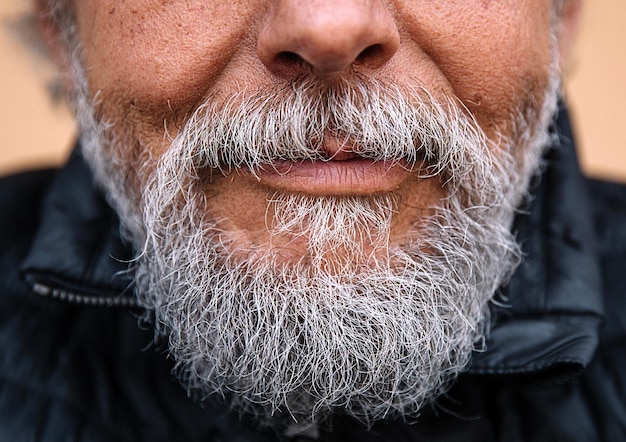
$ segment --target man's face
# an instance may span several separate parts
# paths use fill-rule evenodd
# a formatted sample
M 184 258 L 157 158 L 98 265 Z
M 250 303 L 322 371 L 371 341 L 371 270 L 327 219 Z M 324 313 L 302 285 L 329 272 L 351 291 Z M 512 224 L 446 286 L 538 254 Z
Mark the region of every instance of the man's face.
M 511 116 L 530 104 L 536 106 L 543 99 L 551 56 L 551 2 L 544 0 L 491 1 L 487 0 L 429 1 L 210 1 L 162 2 L 134 0 L 126 1 L 76 1 L 76 11 L 91 94 L 98 93 L 102 113 L 137 141 L 128 157 L 160 156 L 191 114 L 205 100 L 220 102 L 235 93 L 252 93 L 287 87 L 295 77 L 309 77 L 329 85 L 358 76 L 404 87 L 422 87 L 435 97 L 457 97 L 469 110 L 491 139 L 512 133 Z M 318 195 L 369 195 L 393 190 L 402 200 L 392 234 L 394 242 L 403 236 L 413 221 L 445 195 L 440 178 L 416 179 L 417 173 L 357 161 L 347 154 L 353 147 L 338 134 L 326 133 L 321 148 L 335 161 L 288 165 L 277 172 L 253 176 L 240 170 L 223 176 L 212 173 L 210 190 L 213 214 L 251 243 L 267 242 L 265 215 L 268 190 L 299 192 Z
M 446 388 L 450 379 L 466 366 L 470 354 L 488 322 L 488 302 L 515 266 L 517 247 L 508 228 L 545 140 L 543 136 L 555 103 L 555 49 L 553 45 L 553 3 L 543 0 L 365 1 L 361 0 L 197 1 L 176 2 L 88 0 L 75 3 L 84 80 L 77 80 L 78 107 L 87 157 L 119 212 L 137 250 L 143 250 L 137 270 L 138 299 L 155 316 L 157 329 L 165 335 L 191 389 L 230 394 L 239 406 L 272 416 L 278 409 L 306 421 L 336 408 L 369 422 L 395 411 L 411 414 Z

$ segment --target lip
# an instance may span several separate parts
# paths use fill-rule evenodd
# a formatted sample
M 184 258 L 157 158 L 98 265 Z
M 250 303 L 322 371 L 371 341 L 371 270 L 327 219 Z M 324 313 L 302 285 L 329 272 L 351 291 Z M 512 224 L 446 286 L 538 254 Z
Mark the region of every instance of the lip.
M 307 160 L 299 162 L 281 161 L 260 168 L 253 173 L 248 170 L 241 172 L 259 184 L 268 186 L 277 190 L 315 195 L 334 195 L 338 196 L 379 194 L 395 190 L 405 181 L 409 179 L 413 174 L 403 162 L 376 161 L 357 157 L 343 160 L 332 159 L 327 161 L 317 160 Z

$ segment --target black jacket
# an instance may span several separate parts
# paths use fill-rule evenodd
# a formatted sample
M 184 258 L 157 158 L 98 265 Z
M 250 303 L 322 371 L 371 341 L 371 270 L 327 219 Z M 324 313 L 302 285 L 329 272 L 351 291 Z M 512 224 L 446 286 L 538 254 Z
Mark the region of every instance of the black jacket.
M 34 172 L 4 178 L 0 183 L 0 441 L 267 441 L 279 438 L 270 431 L 261 431 L 235 412 L 230 412 L 216 399 L 199 404 L 191 400 L 170 373 L 172 364 L 165 351 L 151 345 L 153 333 L 138 326 L 131 280 L 125 272 L 131 253 L 119 239 L 117 217 L 101 197 L 78 153 L 63 169 Z M 332 431 L 323 431 L 319 439 L 331 441 L 626 441 L 626 187 L 588 180 L 579 175 L 568 120 L 563 112 L 558 122 L 562 142 L 548 153 L 546 170 L 534 189 L 533 201 L 514 224 L 525 251 L 526 259 L 504 291 L 511 306 L 496 311 L 497 321 L 490 335 L 487 352 L 475 354 L 469 371 L 461 376 L 447 395 L 425 409 L 415 423 L 392 421 L 377 424 L 370 432 L 340 415 L 332 421 Z

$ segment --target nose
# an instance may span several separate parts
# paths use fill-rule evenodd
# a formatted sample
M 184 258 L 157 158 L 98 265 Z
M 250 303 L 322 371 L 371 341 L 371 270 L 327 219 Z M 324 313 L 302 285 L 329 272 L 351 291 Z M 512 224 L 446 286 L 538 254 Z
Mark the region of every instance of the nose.
M 383 0 L 277 0 L 260 32 L 257 43 L 257 52 L 260 59 L 273 73 L 280 75 L 288 75 L 306 68 L 322 74 L 337 73 L 345 71 L 354 64 L 361 64 L 371 68 L 377 68 L 385 64 L 395 53 L 399 46 L 400 36 L 394 19 Z

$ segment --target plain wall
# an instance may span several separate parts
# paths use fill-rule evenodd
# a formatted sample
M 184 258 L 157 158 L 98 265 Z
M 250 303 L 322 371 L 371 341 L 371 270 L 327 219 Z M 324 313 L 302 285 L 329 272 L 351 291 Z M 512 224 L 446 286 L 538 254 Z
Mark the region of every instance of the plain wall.
M 626 181 L 626 104 L 626 41 L 623 29 L 626 22 L 626 0 L 587 0 L 579 36 L 567 69 L 566 84 L 566 98 L 569 103 L 576 123 L 580 156 L 584 170 L 589 174 Z M 53 76 L 52 68 L 29 52 L 20 41 L 6 29 L 1 29 L 0 36 L 0 96 L 4 98 L 0 102 L 0 174 L 28 168 L 60 164 L 67 156 L 75 135 L 74 125 L 68 111 L 61 105 L 51 105 L 45 86 Z M 5 0 L 0 6 L 0 19 L 3 24 L 16 19 L 27 9 L 29 1 Z

